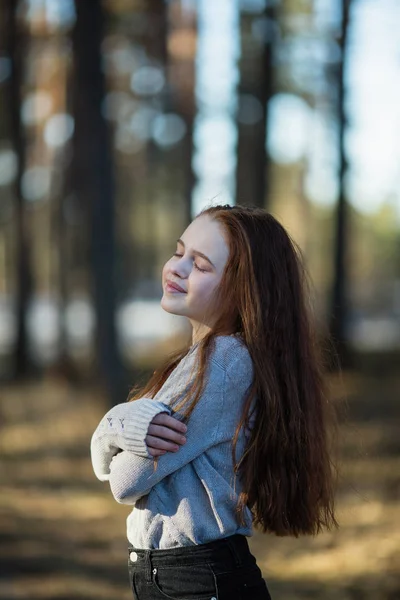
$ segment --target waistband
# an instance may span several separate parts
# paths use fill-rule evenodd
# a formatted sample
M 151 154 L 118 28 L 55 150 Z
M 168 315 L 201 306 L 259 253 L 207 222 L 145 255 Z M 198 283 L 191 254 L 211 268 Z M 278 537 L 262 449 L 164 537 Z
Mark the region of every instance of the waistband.
M 149 550 L 136 548 L 129 543 L 128 548 L 129 558 L 130 564 L 134 564 L 139 568 L 151 564 L 153 566 L 174 566 L 178 563 L 181 565 L 192 565 L 203 562 L 222 562 L 236 568 L 241 565 L 255 560 L 250 551 L 247 539 L 244 535 L 238 534 L 203 544 L 172 548 L 170 549 L 155 549 Z

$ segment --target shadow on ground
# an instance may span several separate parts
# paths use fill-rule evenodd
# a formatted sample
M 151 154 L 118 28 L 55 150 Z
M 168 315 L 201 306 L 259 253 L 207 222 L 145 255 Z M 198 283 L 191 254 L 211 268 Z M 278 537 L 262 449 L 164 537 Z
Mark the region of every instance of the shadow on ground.
M 132 598 L 128 583 L 125 520 L 130 508 L 118 504 L 113 500 L 106 484 L 99 483 L 92 473 L 89 456 L 90 437 L 100 418 L 107 410 L 106 402 L 96 391 L 73 388 L 64 381 L 49 380 L 28 385 L 3 387 L 0 411 L 1 426 L 0 447 L 2 459 L 0 470 L 2 485 L 0 500 L 0 599 L 61 600 L 90 599 L 127 600 Z M 338 500 L 339 531 L 323 534 L 315 538 L 285 539 L 255 533 L 249 542 L 275 600 L 321 599 L 326 600 L 396 600 L 400 598 L 400 508 L 398 503 L 400 486 L 400 446 L 398 405 L 400 377 L 388 373 L 382 378 L 366 373 L 362 376 L 348 373 L 331 379 L 331 394 L 347 419 L 340 426 L 340 489 Z

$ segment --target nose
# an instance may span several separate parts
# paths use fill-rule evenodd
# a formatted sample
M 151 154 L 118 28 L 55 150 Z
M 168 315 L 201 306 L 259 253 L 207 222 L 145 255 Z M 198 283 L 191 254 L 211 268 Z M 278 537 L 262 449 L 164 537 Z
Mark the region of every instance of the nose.
M 188 265 L 188 261 L 185 261 L 183 257 L 177 259 L 171 267 L 171 272 L 175 275 L 181 279 L 186 279 L 188 276 L 190 272 L 190 266 Z

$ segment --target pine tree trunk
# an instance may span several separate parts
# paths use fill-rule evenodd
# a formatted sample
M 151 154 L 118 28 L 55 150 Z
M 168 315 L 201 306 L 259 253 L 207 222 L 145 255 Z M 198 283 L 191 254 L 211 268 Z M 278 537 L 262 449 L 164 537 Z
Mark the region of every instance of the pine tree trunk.
M 257 206 L 265 208 L 268 200 L 268 166 L 269 160 L 266 143 L 266 137 L 268 125 L 268 104 L 273 92 L 273 65 L 272 61 L 275 37 L 276 14 L 274 6 L 269 6 L 265 11 L 265 30 L 257 41 L 252 33 L 252 24 L 254 17 L 250 15 L 242 15 L 241 20 L 242 42 L 242 54 L 240 65 L 237 165 L 236 176 L 236 204 Z
M 334 278 L 332 292 L 332 301 L 330 331 L 339 360 L 344 367 L 349 361 L 349 355 L 346 337 L 347 298 L 347 268 L 348 208 L 344 185 L 345 178 L 348 166 L 344 146 L 344 139 L 346 126 L 345 103 L 345 88 L 344 77 L 347 54 L 347 36 L 349 24 L 349 18 L 350 0 L 342 0 L 342 19 L 340 43 L 341 51 L 341 58 L 338 68 L 338 108 L 339 150 L 339 195 L 337 204 L 335 224 L 334 259 Z
M 25 206 L 21 187 L 22 179 L 25 168 L 25 149 L 24 138 L 20 116 L 21 111 L 22 59 L 24 54 L 25 40 L 25 33 L 18 27 L 17 16 L 18 0 L 7 0 L 5 6 L 6 14 L 5 18 L 6 24 L 7 47 L 11 62 L 11 77 L 8 86 L 8 98 L 9 112 L 11 119 L 11 132 L 13 148 L 18 158 L 18 169 L 15 184 L 17 234 L 17 295 L 16 300 L 17 334 L 15 354 L 15 376 L 19 378 L 27 376 L 30 370 L 26 321 L 28 305 L 32 291 L 32 275 L 30 261 L 29 239 Z
M 80 204 L 86 204 L 89 226 L 89 255 L 92 268 L 92 290 L 97 322 L 97 341 L 96 346 L 99 371 L 104 378 L 112 404 L 121 402 L 122 369 L 117 349 L 115 322 L 116 300 L 115 264 L 114 197 L 114 187 L 112 167 L 112 157 L 109 132 L 101 110 L 105 91 L 105 82 L 102 68 L 101 47 L 103 33 L 104 15 L 101 1 L 84 2 L 76 0 L 76 22 L 72 36 L 74 60 L 73 105 L 75 123 L 73 169 L 74 188 Z

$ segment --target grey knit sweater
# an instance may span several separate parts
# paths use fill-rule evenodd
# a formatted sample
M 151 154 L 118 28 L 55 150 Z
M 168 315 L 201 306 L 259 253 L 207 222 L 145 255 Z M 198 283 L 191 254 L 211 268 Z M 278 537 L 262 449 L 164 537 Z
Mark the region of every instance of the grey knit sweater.
M 245 510 L 245 526 L 238 525 L 235 516 L 235 509 L 241 489 L 239 477 L 234 478 L 231 450 L 233 437 L 241 415 L 246 393 L 253 380 L 253 364 L 247 348 L 239 336 L 217 336 L 207 367 L 204 391 L 187 424 L 186 443 L 176 452 L 169 452 L 159 457 L 156 471 L 153 457 L 148 453 L 145 441 L 149 424 L 157 413 L 166 412 L 180 418 L 181 414 L 172 410 L 169 405 L 173 397 L 182 397 L 195 368 L 198 355 L 198 343 L 192 346 L 153 399 L 145 398 L 116 405 L 104 416 L 94 433 L 91 442 L 91 457 L 95 475 L 102 481 L 109 481 L 114 498 L 120 503 L 134 505 L 127 519 L 127 537 L 134 547 L 148 549 L 161 549 L 200 544 L 239 533 L 248 536 L 252 535 L 252 517 L 249 508 Z M 241 428 L 236 449 L 236 460 L 241 459 L 249 432 Z

